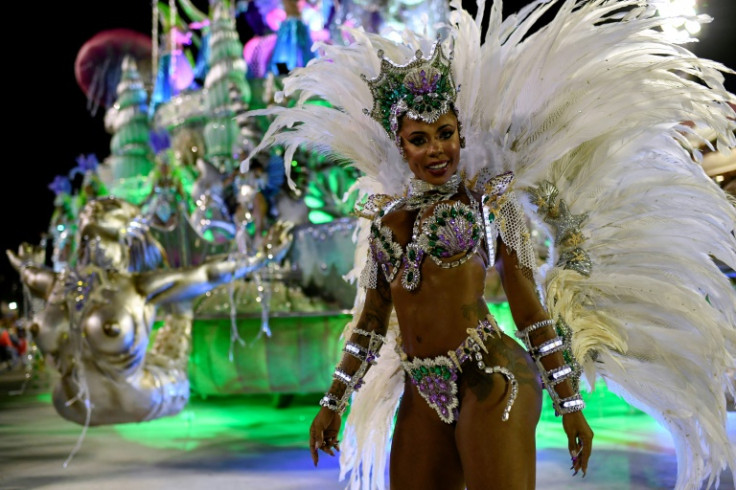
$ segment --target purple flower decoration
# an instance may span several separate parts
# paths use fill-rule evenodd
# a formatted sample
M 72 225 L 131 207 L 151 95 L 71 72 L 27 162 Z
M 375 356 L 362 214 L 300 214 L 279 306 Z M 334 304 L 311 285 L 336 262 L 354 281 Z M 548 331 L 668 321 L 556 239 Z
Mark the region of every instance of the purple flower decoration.
M 73 179 L 78 173 L 83 175 L 89 172 L 94 172 L 98 168 L 99 162 L 95 154 L 91 153 L 87 155 L 81 154 L 76 158 L 77 166 L 72 169 L 69 174 L 69 179 Z
M 164 130 L 158 131 L 151 131 L 149 135 L 149 141 L 152 148 L 154 152 L 154 154 L 158 155 L 162 151 L 166 150 L 171 147 L 171 143 L 170 138 L 168 132 Z
M 413 79 L 407 81 L 406 85 L 413 94 L 418 95 L 423 95 L 436 92 L 441 75 L 435 68 L 429 75 L 425 69 L 423 69 L 417 74 L 413 74 Z M 408 75 L 407 78 L 411 78 Z
M 69 178 L 65 176 L 57 175 L 48 187 L 48 188 L 54 192 L 56 196 L 66 193 L 66 194 L 70 194 L 72 190 L 72 186 Z

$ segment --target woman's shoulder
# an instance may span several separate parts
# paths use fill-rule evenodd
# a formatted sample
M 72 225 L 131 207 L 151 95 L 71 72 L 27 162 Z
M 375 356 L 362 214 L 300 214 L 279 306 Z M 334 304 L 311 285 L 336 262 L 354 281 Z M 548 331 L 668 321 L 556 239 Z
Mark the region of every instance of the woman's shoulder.
M 389 229 L 396 235 L 400 235 L 404 234 L 404 231 L 410 231 L 413 225 L 417 210 L 411 210 L 404 206 L 402 202 L 375 220 L 376 226 Z
M 478 199 L 493 196 L 498 197 L 505 194 L 513 188 L 515 177 L 514 173 L 510 171 L 499 174 L 497 174 L 489 169 L 484 169 L 466 184 L 471 193 Z

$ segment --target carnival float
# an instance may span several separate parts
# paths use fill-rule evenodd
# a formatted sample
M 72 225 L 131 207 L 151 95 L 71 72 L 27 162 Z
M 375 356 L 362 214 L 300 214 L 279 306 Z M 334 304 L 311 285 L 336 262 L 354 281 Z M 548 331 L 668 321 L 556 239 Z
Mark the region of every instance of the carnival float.
M 355 170 L 302 150 L 285 160 L 281 148 L 254 156 L 247 168 L 240 163 L 259 142 L 270 121 L 246 115 L 247 111 L 294 101 L 274 99 L 286 74 L 318 55 L 310 49 L 313 41 L 346 42 L 339 25 L 361 26 L 367 31 L 399 36 L 408 21 L 420 22 L 426 31 L 444 20 L 449 8 L 446 2 L 250 2 L 212 1 L 205 12 L 188 0 L 152 3 L 153 26 L 150 35 L 123 28 L 100 31 L 80 47 L 73 70 L 78 84 L 87 97 L 89 113 L 104 111 L 105 130 L 110 134 L 110 155 L 81 154 L 70 173 L 57 176 L 48 187 L 56 195 L 45 244 L 23 244 L 7 254 L 23 282 L 33 347 L 28 370 L 41 364 L 55 372 L 54 405 L 61 417 L 84 426 L 146 421 L 180 412 L 192 394 L 202 397 L 254 393 L 292 394 L 321 392 L 331 383 L 331 370 L 341 353 L 341 332 L 349 319 L 356 293 L 355 278 L 350 277 L 355 251 Z M 179 286 L 188 291 L 172 299 L 151 299 L 158 294 L 139 285 L 166 281 L 168 294 Z M 498 283 L 488 283 L 496 310 L 503 320 L 506 307 Z M 242 41 L 236 28 L 236 17 L 244 17 L 255 35 Z M 207 269 L 207 284 L 181 278 Z M 130 283 L 146 290 L 142 297 L 130 293 Z

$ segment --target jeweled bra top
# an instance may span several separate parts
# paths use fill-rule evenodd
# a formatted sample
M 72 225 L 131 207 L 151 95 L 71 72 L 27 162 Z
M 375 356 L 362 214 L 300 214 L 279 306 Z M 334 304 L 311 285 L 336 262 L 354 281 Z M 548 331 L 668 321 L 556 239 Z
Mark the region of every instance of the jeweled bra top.
M 424 255 L 428 255 L 437 265 L 444 268 L 457 267 L 472 257 L 483 242 L 487 253 L 486 267 L 493 266 L 496 255 L 496 242 L 500 239 L 508 249 L 515 251 L 520 269 L 533 281 L 537 265 L 537 257 L 526 222 L 524 210 L 512 191 L 514 176 L 512 171 L 494 175 L 490 169 L 484 169 L 463 185 L 470 204 L 451 199 L 460 191 L 461 176 L 454 176 L 441 186 L 433 186 L 417 179 L 411 180 L 407 197 L 378 194 L 371 195 L 356 207 L 356 214 L 371 221 L 367 261 L 361 272 L 359 285 L 372 290 L 377 287 L 378 270 L 381 269 L 388 282 L 392 282 L 398 273 L 402 272 L 402 285 L 409 290 L 415 290 L 420 284 L 420 268 Z M 411 239 L 405 247 L 395 241 L 391 229 L 383 225 L 382 217 L 394 210 L 419 210 L 414 222 Z M 467 189 L 472 189 L 482 195 L 480 204 Z
M 411 239 L 405 248 L 395 241 L 391 229 L 381 223 L 381 218 L 374 220 L 371 226 L 370 248 L 376 262 L 383 272 L 388 282 L 392 281 L 403 268 L 401 282 L 405 289 L 414 290 L 418 287 L 421 279 L 420 270 L 422 261 L 426 253 L 441 268 L 457 267 L 467 261 L 477 250 L 483 238 L 483 228 L 482 221 L 477 211 L 478 203 L 465 188 L 470 204 L 466 204 L 460 201 L 449 201 L 450 197 L 458 193 L 461 180 L 456 174 L 448 182 L 440 186 L 434 186 L 417 179 L 411 179 L 409 190 L 409 196 L 402 202 L 404 210 L 419 209 L 414 222 Z M 424 219 L 421 217 L 432 207 L 431 215 Z M 458 255 L 461 256 L 454 260 L 447 260 Z

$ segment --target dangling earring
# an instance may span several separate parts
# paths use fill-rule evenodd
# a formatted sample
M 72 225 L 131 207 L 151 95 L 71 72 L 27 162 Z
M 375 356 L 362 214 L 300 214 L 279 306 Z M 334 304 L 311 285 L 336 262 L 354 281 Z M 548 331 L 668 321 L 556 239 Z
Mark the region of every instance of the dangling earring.
M 401 137 L 397 134 L 395 136 L 395 143 L 403 160 L 407 161 L 406 155 L 401 141 Z

